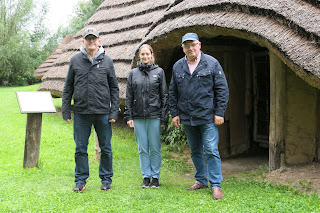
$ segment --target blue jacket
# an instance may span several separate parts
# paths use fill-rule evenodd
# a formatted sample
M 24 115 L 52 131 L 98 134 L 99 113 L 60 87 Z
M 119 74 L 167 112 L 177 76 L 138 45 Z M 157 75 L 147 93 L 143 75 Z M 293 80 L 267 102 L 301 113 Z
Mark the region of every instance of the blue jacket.
M 215 58 L 201 52 L 201 58 L 199 64 L 191 76 L 187 62 L 185 58 L 178 60 L 174 65 L 169 91 L 169 106 L 172 117 L 180 116 L 180 120 L 182 124 L 194 126 L 213 123 L 215 115 L 223 117 L 226 109 L 229 96 L 229 91 L 225 75 L 221 66 Z

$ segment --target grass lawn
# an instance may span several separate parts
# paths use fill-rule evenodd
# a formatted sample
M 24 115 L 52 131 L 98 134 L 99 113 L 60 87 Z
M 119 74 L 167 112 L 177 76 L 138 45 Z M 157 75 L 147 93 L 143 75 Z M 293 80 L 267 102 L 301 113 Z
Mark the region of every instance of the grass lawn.
M 98 176 L 99 163 L 94 160 L 94 139 L 92 133 L 89 146 L 90 175 L 84 193 L 75 193 L 71 191 L 74 185 L 74 146 L 72 126 L 64 121 L 59 114 L 43 114 L 41 142 L 39 162 L 39 168 L 23 169 L 24 148 L 26 125 L 26 114 L 20 114 L 15 91 L 35 91 L 39 85 L 24 87 L 0 87 L 0 121 L 0 212 L 167 212 L 300 212 L 320 212 L 320 201 L 318 196 L 313 195 L 297 194 L 296 190 L 252 180 L 242 180 L 235 178 L 227 178 L 222 184 L 225 197 L 217 201 L 213 200 L 209 189 L 190 191 L 185 190 L 195 181 L 185 176 L 186 172 L 193 173 L 184 162 L 186 158 L 182 156 L 180 160 L 174 160 L 170 158 L 171 154 L 163 149 L 162 154 L 162 166 L 159 189 L 140 189 L 142 178 L 140 171 L 138 153 L 132 129 L 126 128 L 120 128 L 114 125 L 112 142 L 114 171 L 112 190 L 107 192 L 100 192 L 100 180 Z M 56 107 L 61 107 L 61 99 L 54 99 Z

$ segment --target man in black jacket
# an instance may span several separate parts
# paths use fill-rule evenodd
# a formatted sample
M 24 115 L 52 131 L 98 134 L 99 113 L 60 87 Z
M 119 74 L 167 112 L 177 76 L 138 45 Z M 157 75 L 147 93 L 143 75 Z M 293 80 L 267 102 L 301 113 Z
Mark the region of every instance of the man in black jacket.
M 169 105 L 173 123 L 178 129 L 180 122 L 184 124 L 184 128 L 189 144 L 191 151 L 191 157 L 195 166 L 195 177 L 196 181 L 194 185 L 188 188 L 188 190 L 196 190 L 204 188 L 208 188 L 208 178 L 214 199 L 219 199 L 223 197 L 220 185 L 222 181 L 221 162 L 218 149 L 219 138 L 217 125 L 218 126 L 224 123 L 224 115 L 227 105 L 229 94 L 227 82 L 222 68 L 217 60 L 211 56 L 201 52 L 201 43 L 196 33 L 187 33 L 182 38 L 182 47 L 186 56 L 175 63 L 173 67 L 173 71 L 169 91 Z M 206 158 L 204 155 L 205 150 Z
M 80 52 L 71 58 L 62 96 L 62 111 L 63 119 L 71 124 L 71 100 L 73 96 L 74 102 L 73 108 L 74 116 L 74 138 L 76 146 L 75 151 L 75 186 L 72 191 L 81 192 L 85 189 L 86 180 L 89 176 L 89 169 L 87 147 L 92 125 L 94 126 L 98 139 L 101 152 L 99 174 L 102 183 L 101 190 L 110 190 L 113 175 L 111 142 L 112 132 L 111 123 L 115 122 L 118 116 L 119 102 L 119 93 L 118 82 L 116 77 L 112 59 L 106 55 L 103 48 L 100 44 L 99 34 L 97 30 L 93 28 L 89 28 L 84 31 L 82 43 L 84 45 L 80 48 Z

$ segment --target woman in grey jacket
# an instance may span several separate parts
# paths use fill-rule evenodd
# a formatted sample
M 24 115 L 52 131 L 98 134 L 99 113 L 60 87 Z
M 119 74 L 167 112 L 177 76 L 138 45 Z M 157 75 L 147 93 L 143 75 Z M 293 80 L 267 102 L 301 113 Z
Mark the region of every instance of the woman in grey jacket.
M 138 67 L 131 70 L 128 78 L 126 94 L 126 105 L 125 118 L 129 126 L 134 129 L 135 136 L 138 148 L 141 172 L 144 179 L 141 185 L 142 188 L 146 188 L 150 187 L 155 188 L 159 188 L 159 180 L 161 164 L 161 145 L 160 141 L 161 125 L 165 125 L 168 121 L 168 92 L 165 78 L 165 74 L 162 68 L 154 64 L 154 56 L 152 46 L 145 44 L 140 47 L 139 52 L 140 61 L 138 61 Z M 150 182 L 151 177 L 152 178 L 151 185 Z

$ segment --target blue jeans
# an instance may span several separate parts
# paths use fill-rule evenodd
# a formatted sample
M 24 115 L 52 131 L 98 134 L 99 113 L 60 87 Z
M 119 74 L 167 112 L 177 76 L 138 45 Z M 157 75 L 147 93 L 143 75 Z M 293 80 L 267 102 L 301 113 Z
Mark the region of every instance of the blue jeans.
M 140 162 L 140 167 L 143 178 L 159 178 L 160 174 L 161 164 L 161 147 L 160 136 L 161 132 L 160 123 L 160 119 L 133 119 L 135 136 L 138 147 L 139 156 Z
M 221 169 L 221 161 L 218 149 L 219 138 L 218 129 L 213 122 L 205 125 L 195 126 L 184 125 L 184 129 L 188 140 L 191 151 L 191 157 L 195 167 L 195 179 L 203 184 L 208 185 L 207 174 L 207 170 L 211 189 L 215 187 L 221 188 L 220 185 L 223 179 Z
M 76 163 L 75 172 L 75 182 L 82 182 L 86 183 L 86 180 L 89 176 L 89 169 L 88 156 L 87 149 L 91 132 L 92 126 L 93 125 L 97 134 L 99 144 L 101 151 L 99 171 L 99 176 L 101 180 L 108 183 L 112 183 L 111 177 L 113 176 L 112 159 L 111 139 L 112 135 L 112 129 L 111 124 L 109 121 L 109 115 L 92 114 L 88 115 L 80 114 L 74 114 L 74 140 L 76 145 L 75 152 L 75 165 Z

